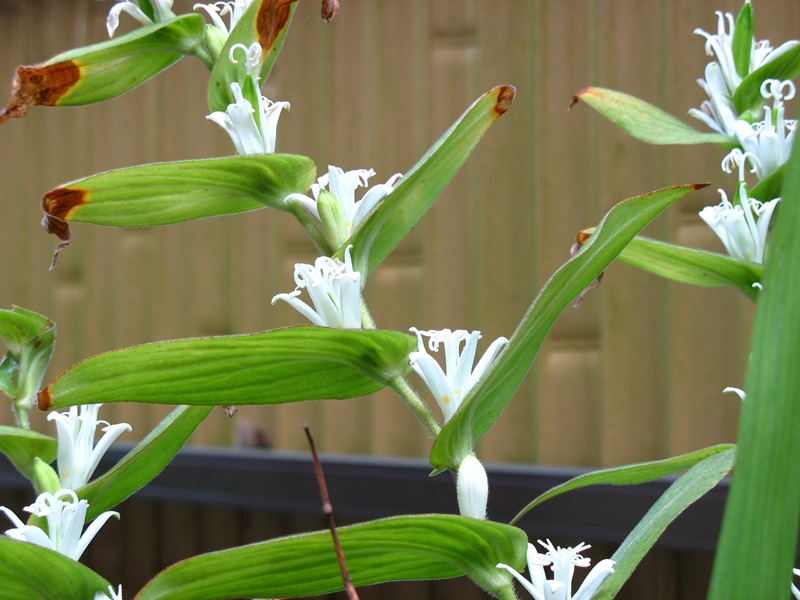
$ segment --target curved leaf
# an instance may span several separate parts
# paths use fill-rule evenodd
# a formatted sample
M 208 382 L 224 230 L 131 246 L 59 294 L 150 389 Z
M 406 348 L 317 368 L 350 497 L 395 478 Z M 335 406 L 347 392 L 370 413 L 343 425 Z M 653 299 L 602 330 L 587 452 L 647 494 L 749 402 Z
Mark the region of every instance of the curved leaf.
M 12 117 L 23 117 L 31 105 L 67 106 L 84 105 L 109 99 L 127 92 L 176 62 L 185 54 L 193 53 L 196 47 L 202 43 L 203 17 L 198 14 L 192 14 L 145 26 L 116 39 L 62 53 L 39 65 L 17 67 L 14 79 L 12 97 L 7 107 L 0 115 L 0 123 Z
M 84 565 L 52 550 L 29 543 L 14 540 L 0 535 L 0 581 L 2 581 L 2 596 L 13 600 L 85 600 L 93 598 L 96 592 L 105 592 L 110 584 L 99 575 Z
M 342 259 L 346 248 L 351 244 L 354 268 L 365 276 L 376 268 L 394 249 L 432 206 L 445 187 L 458 171 L 489 126 L 508 110 L 515 96 L 515 89 L 510 86 L 499 86 L 486 93 L 473 104 L 404 176 L 403 180 L 366 220 L 363 225 L 336 253 L 336 257 Z
M 236 44 L 242 44 L 248 47 L 257 40 L 262 48 L 262 65 L 260 71 L 260 85 L 264 83 L 279 53 L 296 7 L 295 0 L 258 0 L 252 4 L 239 21 L 227 40 L 212 70 L 207 93 L 208 104 L 211 111 L 225 111 L 228 105 L 235 101 L 230 88 L 232 82 L 243 82 L 247 67 L 241 59 L 237 64 L 230 61 L 230 50 Z
M 487 374 L 472 388 L 453 417 L 442 429 L 434 444 L 430 457 L 431 464 L 435 469 L 456 468 L 501 414 L 528 371 L 548 332 L 563 309 L 598 277 L 639 231 L 668 206 L 686 194 L 707 185 L 698 184 L 667 188 L 620 202 L 610 210 L 579 253 L 557 270 L 534 300 L 508 344 Z
M 466 574 L 486 590 L 503 598 L 514 599 L 510 574 L 495 567 L 499 561 L 521 570 L 525 563 L 527 536 L 522 530 L 503 524 L 450 515 L 416 515 L 379 520 L 337 529 L 349 571 L 355 587 L 391 581 L 453 578 Z M 171 566 L 152 579 L 136 596 L 136 600 L 158 600 L 170 598 L 189 600 L 236 597 L 293 598 L 331 593 L 344 588 L 329 530 L 319 531 L 196 556 Z
M 539 496 L 527 505 L 511 520 L 510 524 L 514 524 L 532 509 L 544 502 L 563 493 L 591 485 L 633 485 L 651 481 L 691 467 L 699 462 L 722 452 L 736 447 L 731 444 L 722 444 L 671 458 L 654 461 L 604 469 L 580 475 L 552 488 Z
M 737 145 L 735 138 L 716 133 L 706 133 L 692 127 L 653 105 L 633 96 L 617 91 L 596 87 L 587 87 L 573 96 L 573 105 L 579 101 L 585 102 L 627 133 L 635 138 L 647 143 L 660 145 L 673 144 L 690 144 L 713 143 L 725 145 Z
M 741 260 L 725 255 L 663 242 L 640 236 L 636 236 L 619 255 L 619 260 L 664 278 L 693 285 L 711 287 L 731 285 L 737 288 L 754 302 L 759 292 L 753 285 L 761 281 L 763 267 L 759 264 Z
M 737 466 L 726 505 L 708 599 L 716 600 L 759 597 L 770 598 L 786 597 L 796 556 L 800 515 L 800 439 L 795 428 L 800 419 L 800 371 L 797 366 L 800 355 L 800 238 L 796 235 L 800 227 L 800 138 L 795 138 L 791 155 L 787 163 L 780 211 L 771 234 L 769 252 L 764 271 L 764 287 L 757 304 L 745 384 L 747 398 L 741 413 L 737 442 L 738 448 Z
M 615 570 L 604 582 L 594 598 L 598 600 L 604 600 L 614 598 L 633 571 L 668 526 L 673 521 L 689 506 L 713 488 L 735 465 L 735 448 L 730 448 L 699 462 L 672 484 L 647 513 L 628 536 L 611 558 L 616 561 Z
M 733 102 L 736 109 L 740 114 L 761 109 L 767 102 L 761 94 L 761 86 L 766 79 L 776 79 L 780 81 L 794 79 L 800 72 L 800 45 L 799 43 L 782 54 L 766 63 L 745 77 L 736 89 L 733 98 Z
M 166 467 L 191 435 L 213 408 L 209 406 L 179 406 L 168 415 L 142 440 L 111 469 L 101 476 L 79 490 L 78 495 L 89 503 L 86 519 L 87 523 L 105 511 L 111 509 L 150 482 Z
M 29 479 L 33 479 L 33 470 L 34 459 L 39 458 L 46 463 L 51 463 L 56 459 L 57 451 L 57 439 L 26 429 L 8 426 L 0 426 L 0 450 L 11 462 L 19 472 Z
M 264 154 L 148 164 L 110 171 L 73 181 L 49 191 L 43 198 L 42 207 L 47 217 L 60 220 L 126 227 L 156 226 L 215 216 L 254 210 L 266 207 L 287 210 L 282 200 L 290 193 L 307 191 L 316 176 L 316 168 L 312 161 L 304 156 L 280 154 Z
M 150 403 L 200 405 L 229 405 L 272 404 L 321 399 L 344 399 L 372 393 L 384 387 L 392 376 L 407 372 L 408 355 L 415 347 L 414 337 L 399 332 L 368 330 L 342 330 L 307 326 L 273 330 L 255 334 L 188 339 L 152 343 L 109 352 L 82 361 L 60 375 L 39 393 L 39 409 L 46 410 L 73 405 L 124 401 Z

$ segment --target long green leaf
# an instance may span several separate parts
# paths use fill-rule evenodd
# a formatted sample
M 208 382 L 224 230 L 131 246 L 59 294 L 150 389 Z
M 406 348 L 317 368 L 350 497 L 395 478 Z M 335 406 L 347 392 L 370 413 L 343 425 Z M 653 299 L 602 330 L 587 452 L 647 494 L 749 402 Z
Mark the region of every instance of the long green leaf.
M 203 17 L 198 14 L 192 14 L 142 27 L 128 34 L 112 40 L 62 53 L 39 65 L 18 67 L 14 79 L 12 98 L 0 117 L 0 124 L 11 117 L 23 117 L 31 105 L 66 106 L 83 105 L 103 101 L 127 92 L 176 62 L 184 55 L 195 52 L 196 47 L 202 43 Z
M 616 467 L 595 471 L 578 476 L 552 488 L 539 496 L 527 505 L 511 520 L 510 524 L 514 524 L 531 510 L 543 502 L 566 492 L 592 485 L 633 485 L 651 481 L 691 467 L 709 457 L 734 448 L 733 444 L 722 444 L 667 459 Z
M 736 90 L 733 97 L 734 105 L 738 113 L 754 112 L 761 109 L 767 102 L 761 94 L 761 85 L 768 79 L 776 79 L 780 81 L 794 79 L 800 72 L 800 43 L 777 57 L 772 59 L 745 77 Z
M 53 438 L 28 429 L 8 426 L 0 426 L 0 451 L 8 458 L 18 471 L 28 478 L 32 480 L 34 459 L 38 457 L 48 464 L 56 460 L 57 450 L 57 441 Z
M 91 600 L 97 592 L 107 592 L 109 584 L 105 579 L 84 565 L 54 551 L 30 543 L 13 540 L 4 536 L 0 536 L 0 580 L 2 586 L 0 596 L 12 600 Z
M 514 599 L 510 574 L 495 567 L 499 561 L 521 570 L 525 562 L 527 536 L 522 530 L 503 524 L 449 515 L 421 515 L 399 517 L 363 523 L 338 530 L 348 569 L 355 587 L 391 581 L 451 578 L 466 574 L 488 591 L 502 598 Z M 329 531 L 320 531 L 197 556 L 171 566 L 151 580 L 136 597 L 137 600 L 200 600 L 239 597 L 293 598 L 331 593 L 344 588 Z
M 514 99 L 515 91 L 512 86 L 500 86 L 489 91 L 474 103 L 404 176 L 403 180 L 375 211 L 371 214 L 360 229 L 339 250 L 335 256 L 342 258 L 346 247 L 353 245 L 353 268 L 365 275 L 373 271 L 394 249 L 432 206 L 448 183 L 452 179 L 491 124 L 507 111 Z
M 732 39 L 731 47 L 736 71 L 740 78 L 745 78 L 749 73 L 750 64 L 753 47 L 754 27 L 752 6 L 749 2 L 745 2 L 740 11 L 735 23 L 733 41 Z
M 148 164 L 110 171 L 74 181 L 55 188 L 44 196 L 42 204 L 46 216 L 61 220 L 127 227 L 155 226 L 270 207 L 286 211 L 283 201 L 287 194 L 306 191 L 315 179 L 316 169 L 312 161 L 304 156 L 280 154 L 264 154 Z
M 573 97 L 573 105 L 580 100 L 586 103 L 634 138 L 647 143 L 660 145 L 713 143 L 731 146 L 737 143 L 734 138 L 720 134 L 703 132 L 690 126 L 662 110 L 640 99 L 622 92 L 596 87 L 586 87 Z
M 456 468 L 498 418 L 527 373 L 547 334 L 562 310 L 596 279 L 638 232 L 667 207 L 685 194 L 704 186 L 704 184 L 668 188 L 623 201 L 609 211 L 578 255 L 574 257 L 556 271 L 534 300 L 516 331 L 488 374 L 473 387 L 454 416 L 443 428 L 435 442 L 430 457 L 433 468 Z
M 213 408 L 209 406 L 180 406 L 175 409 L 160 422 L 157 426 L 113 467 L 107 472 L 79 490 L 78 495 L 89 503 L 86 520 L 92 520 L 103 512 L 111 509 L 150 482 L 168 465 L 186 441 Z
M 80 362 L 60 375 L 39 393 L 39 408 L 45 410 L 73 405 L 124 401 L 148 403 L 202 405 L 230 405 L 273 404 L 322 399 L 346 399 L 371 393 L 383 388 L 392 377 L 407 372 L 408 355 L 415 347 L 414 337 L 399 332 L 367 330 L 341 330 L 307 326 L 273 330 L 256 334 L 199 338 L 152 343 L 109 352 Z
M 616 561 L 615 572 L 608 577 L 594 598 L 598 600 L 605 600 L 614 598 L 633 571 L 669 525 L 689 506 L 709 491 L 733 468 L 736 457 L 736 448 L 730 448 L 699 462 L 672 484 L 647 513 L 628 536 L 611 558 Z M 782 598 L 788 595 L 788 584 L 787 594 L 774 596 L 756 594 L 747 598 Z
M 210 111 L 225 111 L 229 103 L 235 102 L 229 85 L 233 82 L 243 83 L 247 70 L 243 60 L 233 63 L 230 59 L 230 52 L 233 45 L 240 44 L 248 47 L 257 40 L 262 48 L 262 63 L 260 71 L 260 85 L 264 83 L 280 51 L 296 7 L 295 0 L 258 0 L 252 4 L 239 21 L 227 40 L 214 66 L 209 82 L 207 96 Z M 240 60 L 243 53 L 236 53 L 235 57 Z
M 670 280 L 699 286 L 710 287 L 733 285 L 749 298 L 755 301 L 759 292 L 753 285 L 760 282 L 763 270 L 762 265 L 720 254 L 662 242 L 637 235 L 619 255 L 619 260 Z
M 709 597 L 714 600 L 734 600 L 742 598 L 786 598 L 795 564 L 800 508 L 800 438 L 796 427 L 800 420 L 800 309 L 800 239 L 797 234 L 800 229 L 800 148 L 797 138 L 785 172 L 785 180 L 780 208 L 770 240 L 769 254 L 764 269 L 763 290 L 758 300 L 746 379 L 746 397 L 739 425 L 737 465 L 725 511 Z

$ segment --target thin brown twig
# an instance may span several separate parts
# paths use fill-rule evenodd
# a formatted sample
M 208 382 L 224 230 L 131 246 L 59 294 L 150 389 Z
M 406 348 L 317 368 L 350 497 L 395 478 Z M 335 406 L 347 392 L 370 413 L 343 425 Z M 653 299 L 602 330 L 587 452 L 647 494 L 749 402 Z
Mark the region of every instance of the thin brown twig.
M 308 425 L 304 425 L 304 429 L 311 448 L 315 472 L 321 496 L 324 514 L 327 517 L 345 588 L 347 594 L 348 600 L 360 600 L 348 572 L 342 547 L 337 532 L 334 518 L 332 505 L 330 501 L 321 463 L 318 456 L 313 438 Z

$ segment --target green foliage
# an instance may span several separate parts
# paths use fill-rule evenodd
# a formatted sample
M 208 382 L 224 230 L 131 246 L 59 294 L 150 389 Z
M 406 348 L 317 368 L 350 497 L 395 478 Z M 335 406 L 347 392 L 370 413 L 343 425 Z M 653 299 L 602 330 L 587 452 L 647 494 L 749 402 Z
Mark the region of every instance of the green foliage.
M 534 300 L 511 339 L 489 372 L 471 390 L 453 417 L 442 429 L 434 444 L 430 457 L 433 468 L 456 468 L 499 417 L 527 373 L 545 338 L 561 311 L 597 278 L 633 237 L 668 206 L 698 186 L 686 185 L 656 191 L 621 202 L 609 211 L 581 251 L 554 274 Z
M 664 278 L 683 283 L 705 287 L 713 287 L 730 285 L 735 287 L 753 301 L 757 299 L 759 292 L 755 284 L 761 281 L 763 267 L 759 264 L 734 258 L 730 256 L 659 241 L 637 235 L 619 255 L 619 260 Z
M 716 557 L 709 599 L 716 600 L 788 597 L 800 519 L 800 440 L 795 425 L 800 422 L 800 371 L 797 366 L 800 353 L 800 312 L 796 304 L 800 294 L 800 239 L 796 233 L 800 228 L 800 152 L 797 138 L 786 171 L 780 211 L 770 242 L 770 257 L 765 266 L 762 291 L 758 301 L 745 389 L 747 395 L 741 415 L 738 437 L 738 457 Z
M 168 415 L 143 439 L 112 468 L 100 477 L 78 490 L 79 497 L 88 501 L 87 521 L 93 519 L 105 511 L 111 509 L 150 482 L 168 465 L 189 437 L 212 410 L 211 406 L 179 406 Z
M 69 182 L 47 193 L 42 202 L 46 213 L 61 220 L 127 227 L 139 227 L 169 224 L 207 217 L 230 214 L 270 207 L 280 210 L 287 210 L 283 201 L 287 194 L 305 192 L 317 176 L 315 165 L 308 157 L 282 154 L 262 154 L 150 164 L 114 170 Z
M 732 444 L 722 444 L 667 459 L 603 469 L 580 475 L 543 493 L 527 505 L 512 519 L 511 524 L 518 522 L 524 515 L 540 504 L 563 493 L 591 485 L 633 485 L 651 481 L 691 467 L 707 458 L 734 448 Z
M 17 541 L 0 535 L 0 581 L 2 581 L 2 597 L 16 600 L 91 600 L 96 592 L 108 590 L 109 583 L 99 575 L 84 565 L 54 551 L 30 543 Z
M 622 92 L 596 87 L 587 87 L 576 94 L 573 99 L 573 103 L 582 101 L 586 103 L 634 138 L 647 143 L 660 145 L 669 144 L 691 144 L 714 143 L 733 147 L 736 143 L 736 139 L 717 133 L 706 133 L 692 127 L 677 119 L 668 113 L 640 99 Z
M 696 464 L 673 483 L 641 520 L 611 558 L 616 561 L 615 572 L 609 576 L 595 597 L 595 600 L 606 600 L 614 597 L 639 563 L 671 523 L 689 506 L 713 488 L 734 466 L 736 459 L 736 448 L 730 448 L 713 455 Z M 783 597 L 782 595 L 768 596 L 759 593 L 749 596 L 740 596 L 750 598 Z
M 4 454 L 20 473 L 29 479 L 33 479 L 34 460 L 38 457 L 47 463 L 51 463 L 56 459 L 57 451 L 57 440 L 51 437 L 25 428 L 6 426 L 0 426 L 0 451 Z
M 253 41 L 259 41 L 262 48 L 262 63 L 259 71 L 260 85 L 264 83 L 279 53 L 289 27 L 296 4 L 282 0 L 256 0 L 249 8 L 236 25 L 219 54 L 213 67 L 208 86 L 207 97 L 209 109 L 213 111 L 225 111 L 229 103 L 235 102 L 229 85 L 233 82 L 242 82 L 247 72 L 245 63 L 242 59 L 243 52 L 239 50 L 234 56 L 239 62 L 234 64 L 230 59 L 231 48 L 238 43 L 249 47 Z
M 399 332 L 368 330 L 342 330 L 307 326 L 273 330 L 262 333 L 158 342 L 109 352 L 83 361 L 63 373 L 39 393 L 39 406 L 46 410 L 73 405 L 113 402 L 131 402 L 198 405 L 230 405 L 273 404 L 321 399 L 345 399 L 372 393 L 384 387 L 393 376 L 407 372 L 408 353 L 415 347 L 415 338 Z
M 406 174 L 387 200 L 375 209 L 360 228 L 336 253 L 336 257 L 342 259 L 346 247 L 353 244 L 353 266 L 365 276 L 375 269 L 396 247 L 432 206 L 443 190 L 465 162 L 470 153 L 491 124 L 507 111 L 513 101 L 515 90 L 509 86 L 500 86 L 489 91 L 480 98 L 456 121 Z
M 451 578 L 466 575 L 492 594 L 508 600 L 514 600 L 510 574 L 495 567 L 500 561 L 522 571 L 527 545 L 527 535 L 521 530 L 507 525 L 451 515 L 418 515 L 397 517 L 352 525 L 338 530 L 345 557 L 354 585 L 363 586 L 392 581 Z M 330 593 L 344 589 L 329 530 L 277 539 L 197 556 L 178 563 L 166 569 L 147 584 L 137 596 L 137 600 L 209 600 L 217 598 L 244 597 L 293 598 Z
M 794 79 L 800 72 L 800 44 L 790 49 L 778 57 L 771 60 L 748 75 L 737 88 L 733 98 L 735 109 L 741 114 L 761 110 L 765 102 L 761 92 L 761 85 L 768 79 L 776 79 L 780 81 Z

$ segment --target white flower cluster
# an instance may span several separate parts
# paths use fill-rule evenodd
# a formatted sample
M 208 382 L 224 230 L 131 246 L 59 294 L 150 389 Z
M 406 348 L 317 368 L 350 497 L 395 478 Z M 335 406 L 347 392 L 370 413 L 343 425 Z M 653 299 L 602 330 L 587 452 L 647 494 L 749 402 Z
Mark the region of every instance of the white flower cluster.
M 688 114 L 701 120 L 714 130 L 735 139 L 739 146 L 723 160 L 723 169 L 731 173 L 737 166 L 739 170 L 739 185 L 733 203 L 721 189 L 722 202 L 718 205 L 706 207 L 700 213 L 700 217 L 714 230 L 731 256 L 740 259 L 759 263 L 763 262 L 769 223 L 779 198 L 770 198 L 762 201 L 750 198 L 744 177 L 746 162 L 750 163 L 752 172 L 759 182 L 774 173 L 788 160 L 797 124 L 795 120 L 785 119 L 784 101 L 794 98 L 795 88 L 793 82 L 767 79 L 761 83 L 760 92 L 765 101 L 762 120 L 749 113 L 739 114 L 734 103 L 734 98 L 738 88 L 748 75 L 779 57 L 798 45 L 798 41 L 789 41 L 774 49 L 768 41 L 752 39 L 749 63 L 745 73 L 735 65 L 733 43 L 736 26 L 733 14 L 718 12 L 718 25 L 716 35 L 697 28 L 696 33 L 706 38 L 706 53 L 716 59 L 705 68 L 705 78 L 697 81 L 709 97 L 698 109 L 691 109 Z
M 104 453 L 123 431 L 132 429 L 125 423 L 111 425 L 96 418 L 100 405 L 86 405 L 79 407 L 71 407 L 67 413 L 51 412 L 47 419 L 56 422 L 58 442 L 58 464 L 59 480 L 62 488 L 52 493 L 45 492 L 40 494 L 34 503 L 24 508 L 26 512 L 46 520 L 47 526 L 46 530 L 34 525 L 26 525 L 12 510 L 0 505 L 0 511 L 10 519 L 14 527 L 5 531 L 5 535 L 13 539 L 38 545 L 60 553 L 74 560 L 78 561 L 92 540 L 106 522 L 112 517 L 119 518 L 119 512 L 105 511 L 93 520 L 84 531 L 88 502 L 79 498 L 75 490 L 87 484 Z M 112 587 L 96 593 L 94 600 L 122 600 L 121 585 L 116 592 Z M 104 434 L 95 446 L 95 432 L 99 424 L 105 424 Z
M 540 554 L 533 544 L 528 544 L 527 559 L 530 580 L 525 579 L 521 574 L 511 567 L 501 563 L 496 567 L 508 570 L 536 600 L 591 600 L 607 577 L 614 572 L 615 561 L 608 559 L 602 560 L 591 570 L 576 593 L 572 594 L 572 579 L 575 567 L 590 567 L 590 559 L 579 554 L 592 546 L 582 543 L 575 547 L 555 547 L 550 540 L 543 542 L 539 539 L 538 543 L 546 549 L 546 554 Z M 554 579 L 547 579 L 545 567 L 550 567 Z

